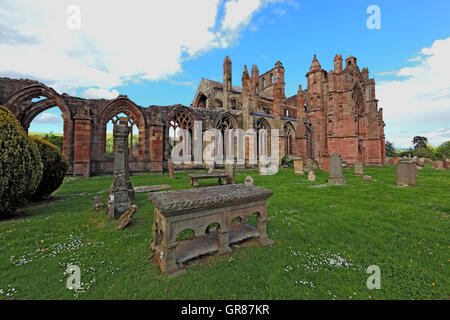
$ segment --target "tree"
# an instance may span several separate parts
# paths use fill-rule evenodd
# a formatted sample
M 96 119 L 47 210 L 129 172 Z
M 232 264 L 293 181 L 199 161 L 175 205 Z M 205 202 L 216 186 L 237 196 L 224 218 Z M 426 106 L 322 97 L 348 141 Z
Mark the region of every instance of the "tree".
M 393 157 L 397 154 L 396 153 L 393 143 L 392 143 L 388 141 L 386 141 L 385 146 L 386 156 Z
M 425 148 L 427 147 L 428 139 L 425 137 L 419 136 L 415 136 L 412 141 L 414 148 L 421 147 Z
M 443 143 L 438 147 L 436 148 L 435 153 L 436 158 L 440 159 L 449 158 L 450 158 L 450 141 L 448 141 Z

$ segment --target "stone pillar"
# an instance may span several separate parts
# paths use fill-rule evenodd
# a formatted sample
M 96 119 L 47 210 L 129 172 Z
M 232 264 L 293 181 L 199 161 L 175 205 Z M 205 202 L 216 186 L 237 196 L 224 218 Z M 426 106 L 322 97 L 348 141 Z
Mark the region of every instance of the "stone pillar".
M 340 184 L 345 184 L 345 179 L 343 173 L 342 164 L 342 160 L 339 154 L 335 153 L 331 155 L 330 160 L 330 173 L 328 181 L 329 183 Z
M 128 170 L 127 165 L 128 152 L 127 147 L 127 141 L 130 130 L 127 124 L 127 118 L 120 118 L 119 123 L 114 126 L 113 134 L 114 138 L 114 171 L 112 184 L 110 188 L 108 205 L 109 205 L 108 215 L 110 219 L 118 218 L 131 204 L 129 190 L 131 182 L 127 181 Z
M 267 246 L 275 244 L 274 243 L 274 241 L 269 238 L 267 232 L 267 203 L 265 203 L 263 212 L 257 217 L 257 227 L 259 234 L 258 238 L 258 242 L 263 246 Z
M 74 118 L 75 129 L 74 136 L 74 167 L 73 172 L 74 176 L 79 176 L 88 177 L 90 176 L 91 148 L 91 129 L 92 119 L 90 115 L 90 108 L 86 106 L 80 109 Z
M 222 230 L 222 226 L 217 230 L 218 234 L 218 241 L 219 255 L 225 254 L 230 252 L 232 251 L 230 247 L 229 246 L 229 230 Z

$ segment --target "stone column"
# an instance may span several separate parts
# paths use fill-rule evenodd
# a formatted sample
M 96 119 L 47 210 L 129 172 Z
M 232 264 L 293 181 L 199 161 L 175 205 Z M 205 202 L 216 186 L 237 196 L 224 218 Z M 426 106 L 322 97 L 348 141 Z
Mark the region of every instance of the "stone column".
M 74 139 L 74 156 L 73 161 L 74 165 L 73 174 L 76 176 L 90 177 L 90 170 L 91 154 L 90 150 L 91 146 L 91 127 L 92 119 L 90 115 L 90 109 L 87 105 L 79 110 L 74 119 L 75 126 Z
M 128 173 L 127 162 L 128 154 L 127 145 L 127 141 L 130 130 L 127 124 L 127 118 L 120 118 L 119 123 L 114 126 L 113 134 L 114 144 L 114 169 L 113 180 L 109 194 L 109 218 L 112 219 L 118 218 L 131 204 L 129 190 L 131 182 L 127 180 Z

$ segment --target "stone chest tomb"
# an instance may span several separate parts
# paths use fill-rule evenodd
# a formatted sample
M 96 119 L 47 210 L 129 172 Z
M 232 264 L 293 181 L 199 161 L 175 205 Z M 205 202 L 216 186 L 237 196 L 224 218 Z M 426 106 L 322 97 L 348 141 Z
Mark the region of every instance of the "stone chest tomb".
M 223 254 L 231 251 L 230 245 L 251 238 L 256 238 L 261 245 L 266 246 L 274 243 L 268 236 L 266 231 L 267 219 L 267 201 L 273 194 L 272 190 L 241 184 L 207 187 L 199 189 L 192 189 L 152 193 L 148 195 L 148 199 L 154 204 L 153 244 L 152 248 L 162 272 L 177 275 L 185 271 L 179 267 L 185 262 L 203 255 L 215 253 Z M 177 238 L 180 232 L 187 229 L 192 229 L 197 238 L 178 242 Z M 246 223 L 248 217 L 257 213 L 257 227 L 252 227 Z M 210 230 L 210 225 L 214 223 L 218 225 L 214 230 Z

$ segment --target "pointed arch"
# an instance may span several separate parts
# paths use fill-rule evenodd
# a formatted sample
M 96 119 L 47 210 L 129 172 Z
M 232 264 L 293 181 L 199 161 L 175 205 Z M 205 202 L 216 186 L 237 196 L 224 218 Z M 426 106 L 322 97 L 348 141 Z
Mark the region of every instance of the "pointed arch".
M 12 111 L 23 127 L 27 132 L 31 121 L 40 113 L 55 106 L 61 109 L 63 121 L 63 153 L 69 161 L 73 160 L 73 143 L 69 143 L 70 147 L 68 149 L 68 140 L 73 141 L 73 114 L 63 97 L 52 88 L 48 87 L 44 84 L 38 83 L 23 88 L 18 90 L 9 96 L 5 105 L 9 109 Z M 44 97 L 47 98 L 33 103 L 31 99 Z
M 147 144 L 146 133 L 146 121 L 143 113 L 138 106 L 127 97 L 125 96 L 120 96 L 110 101 L 104 106 L 99 122 L 100 140 L 101 150 L 103 153 L 103 157 L 106 157 L 106 139 L 107 123 L 117 115 L 121 113 L 125 114 L 138 129 L 139 133 L 138 150 L 138 158 L 144 158 Z

